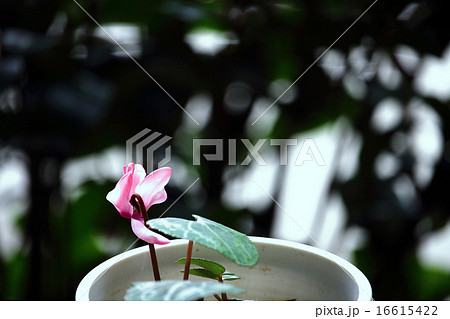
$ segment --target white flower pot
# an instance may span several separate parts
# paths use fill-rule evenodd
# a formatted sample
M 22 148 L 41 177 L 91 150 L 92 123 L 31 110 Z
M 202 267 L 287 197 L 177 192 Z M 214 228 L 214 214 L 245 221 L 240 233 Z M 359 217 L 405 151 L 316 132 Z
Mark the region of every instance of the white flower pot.
M 283 240 L 258 237 L 249 237 L 254 243 L 260 255 L 258 263 L 252 267 L 240 267 L 219 253 L 199 244 L 194 244 L 193 257 L 206 258 L 224 265 L 227 269 L 238 275 L 242 278 L 228 283 L 246 290 L 243 294 L 235 296 L 242 299 L 259 300 L 358 300 L 367 301 L 371 300 L 371 286 L 367 279 L 360 270 L 350 263 L 339 257 L 323 250 L 302 244 Z M 102 263 L 89 272 L 80 283 L 76 292 L 76 300 L 122 300 L 127 289 L 131 286 L 132 282 L 154 280 L 147 245 L 118 255 Z M 180 258 L 185 257 L 187 246 L 187 240 L 172 240 L 168 245 L 161 246 L 155 245 L 162 279 L 182 279 L 181 271 L 184 266 L 174 262 Z M 190 281 L 211 280 L 190 275 Z

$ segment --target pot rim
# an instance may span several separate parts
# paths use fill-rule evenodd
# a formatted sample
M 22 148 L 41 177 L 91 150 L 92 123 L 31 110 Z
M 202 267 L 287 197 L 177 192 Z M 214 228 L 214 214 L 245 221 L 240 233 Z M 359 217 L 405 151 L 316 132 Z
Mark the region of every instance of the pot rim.
M 314 255 L 319 256 L 337 265 L 357 284 L 359 291 L 357 301 L 372 301 L 372 291 L 370 283 L 363 273 L 355 266 L 346 260 L 338 256 L 323 249 L 296 242 L 281 239 L 253 236 L 248 236 L 251 241 L 256 243 L 282 246 L 304 251 Z M 120 261 L 148 251 L 147 245 L 129 250 L 112 257 L 101 263 L 91 270 L 81 281 L 77 288 L 75 299 L 77 301 L 85 301 L 89 300 L 89 292 L 91 287 L 111 266 Z M 175 239 L 166 245 L 155 245 L 156 250 L 171 246 L 187 245 L 188 240 L 184 239 Z

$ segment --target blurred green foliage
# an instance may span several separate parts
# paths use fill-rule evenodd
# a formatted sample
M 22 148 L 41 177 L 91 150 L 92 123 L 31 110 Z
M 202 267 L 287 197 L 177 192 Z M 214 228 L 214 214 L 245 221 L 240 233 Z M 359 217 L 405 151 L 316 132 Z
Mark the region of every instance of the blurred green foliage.
M 269 96 L 268 89 L 275 79 L 283 79 L 291 83 L 371 5 L 374 1 L 287 1 L 161 1 L 77 1 L 37 0 L 3 0 L 0 5 L 0 150 L 17 149 L 24 153 L 30 184 L 25 216 L 16 223 L 26 237 L 21 250 L 8 259 L 0 259 L 0 299 L 73 300 L 77 283 L 91 268 L 108 257 L 126 249 L 133 241 L 128 223 L 114 215 L 104 196 L 114 185 L 114 181 L 89 181 L 83 184 L 79 195 L 66 197 L 61 194 L 61 169 L 67 161 L 98 152 L 111 146 L 124 144 L 127 139 L 146 127 L 169 136 L 175 136 L 183 121 L 183 112 L 128 56 L 121 54 L 117 44 L 98 34 L 103 31 L 82 11 L 81 6 L 102 25 L 125 24 L 139 27 L 141 53 L 135 58 L 182 106 L 199 91 L 210 94 L 213 106 L 210 122 L 200 130 L 182 130 L 180 139 L 202 138 L 246 139 L 251 106 L 233 114 L 228 112 L 224 101 L 227 88 L 231 83 L 246 83 L 252 106 L 258 97 Z M 448 44 L 448 19 L 444 1 L 379 1 L 332 47 L 344 57 L 342 75 L 332 80 L 317 63 L 296 84 L 297 96 L 292 102 L 278 104 L 279 115 L 272 129 L 267 129 L 260 138 L 284 138 L 346 118 L 353 132 L 362 139 L 358 170 L 349 180 L 339 180 L 337 171 L 328 193 L 342 196 L 348 214 L 346 227 L 359 226 L 368 232 L 368 240 L 355 254 L 357 264 L 368 277 L 373 287 L 375 299 L 385 300 L 408 299 L 442 299 L 450 295 L 449 274 L 442 270 L 425 268 L 417 259 L 417 245 L 428 235 L 443 227 L 448 221 L 450 205 L 447 189 L 450 181 L 449 145 L 450 109 L 447 102 L 419 94 L 414 85 L 416 73 L 406 70 L 394 55 L 399 44 L 410 46 L 420 58 L 428 54 L 440 57 Z M 396 133 L 408 134 L 412 128 L 412 120 L 404 115 L 399 125 L 384 133 L 373 131 L 370 123 L 377 106 L 385 97 L 395 97 L 405 110 L 412 98 L 419 98 L 439 116 L 444 149 L 434 165 L 431 182 L 420 188 L 415 181 L 413 168 L 418 158 L 408 149 L 396 154 L 391 144 Z M 274 203 L 257 215 L 247 210 L 233 211 L 221 202 L 226 162 L 207 162 L 189 172 L 200 176 L 204 195 L 181 201 L 170 210 L 171 216 L 188 216 L 192 213 L 189 202 L 199 201 L 202 213 L 237 229 L 243 220 L 252 221 L 251 235 L 269 236 L 274 214 Z M 184 40 L 191 31 L 204 29 L 231 33 L 233 41 L 215 55 L 198 54 Z M 377 68 L 369 70 L 370 63 L 376 64 L 378 54 L 384 54 L 401 76 L 400 85 L 389 87 L 380 82 Z M 390 179 L 381 179 L 374 171 L 374 163 L 382 152 L 394 153 L 402 165 Z M 414 186 L 414 197 L 405 205 L 393 191 L 393 185 L 400 176 L 406 176 Z M 359 95 L 349 94 L 344 75 L 353 76 L 365 89 Z M 370 61 L 362 71 L 355 68 L 350 58 L 357 48 L 362 61 Z M 181 142 L 173 152 L 190 164 Z M 185 189 L 169 186 L 169 198 L 177 198 Z M 281 187 L 285 178 L 281 167 L 276 184 Z M 155 207 L 155 215 L 162 213 L 169 203 Z M 238 156 L 244 156 L 245 149 L 240 147 Z M 246 167 L 237 167 L 237 174 Z

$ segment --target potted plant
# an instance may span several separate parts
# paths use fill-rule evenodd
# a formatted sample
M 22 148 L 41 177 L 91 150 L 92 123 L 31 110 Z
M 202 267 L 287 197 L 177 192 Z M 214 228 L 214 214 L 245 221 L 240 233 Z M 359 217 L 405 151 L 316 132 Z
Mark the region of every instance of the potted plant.
M 131 219 L 133 232 L 140 238 L 148 242 L 148 247 L 141 247 L 125 252 L 106 261 L 96 267 L 86 275 L 79 285 L 76 294 L 76 300 L 195 300 L 199 299 L 222 300 L 371 300 L 371 288 L 367 279 L 356 267 L 339 257 L 320 249 L 297 243 L 275 239 L 256 237 L 250 237 L 203 217 L 194 215 L 195 221 L 169 217 L 149 220 L 146 212 L 151 205 L 163 202 L 167 197 L 164 187 L 170 178 L 170 168 L 159 169 L 146 176 L 145 171 L 139 164 L 129 164 L 124 170 L 124 175 L 107 197 L 114 205 L 122 216 Z M 181 239 L 169 240 L 153 230 Z

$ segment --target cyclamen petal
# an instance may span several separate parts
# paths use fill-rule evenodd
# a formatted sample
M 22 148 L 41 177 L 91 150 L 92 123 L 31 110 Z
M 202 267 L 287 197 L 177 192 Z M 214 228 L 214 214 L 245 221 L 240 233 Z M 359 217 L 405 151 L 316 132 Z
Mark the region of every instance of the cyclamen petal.
M 119 212 L 121 216 L 127 218 L 131 218 L 133 211 L 133 207 L 130 205 L 128 195 L 130 193 L 133 182 L 133 176 L 131 171 L 121 178 L 114 189 L 107 194 L 106 199 L 112 203 L 116 208 Z
M 129 202 L 130 198 L 135 192 L 137 185 L 144 179 L 146 174 L 144 169 L 141 165 L 131 163 L 123 168 L 124 175 L 119 181 L 114 189 L 108 193 L 106 199 L 112 203 L 116 208 L 119 212 L 122 217 L 126 218 L 130 218 L 133 212 L 133 208 Z
M 142 218 L 137 219 L 133 218 L 132 217 L 131 222 L 132 229 L 136 236 L 141 239 L 151 244 L 157 244 L 162 245 L 167 244 L 170 242 L 168 239 L 161 235 L 152 231 L 145 226 L 144 221 Z
M 167 167 L 163 167 L 150 173 L 145 179 L 141 181 L 139 185 L 136 187 L 135 192 L 140 195 L 143 199 L 147 211 L 152 205 L 164 202 L 167 198 L 166 192 L 164 188 L 167 184 L 170 178 L 171 174 L 171 168 Z
M 157 244 L 166 244 L 170 241 L 163 236 L 148 229 L 145 224 L 140 212 L 134 210 L 133 206 L 129 202 L 133 194 L 139 194 L 144 201 L 145 209 L 148 210 L 152 205 L 164 202 L 167 198 L 167 194 L 164 188 L 167 184 L 170 178 L 171 172 L 171 168 L 162 168 L 155 171 L 146 176 L 146 172 L 142 165 L 131 163 L 123 167 L 123 175 L 116 185 L 114 189 L 107 194 L 107 200 L 112 203 L 123 217 L 131 219 L 131 223 L 133 231 L 137 236 L 148 243 Z
M 128 165 L 123 167 L 123 173 L 124 175 L 129 172 L 131 171 L 132 172 L 137 173 L 144 176 L 145 178 L 146 173 L 144 167 L 140 164 L 129 163 Z
M 139 164 L 135 164 L 131 163 L 128 165 L 129 169 L 131 165 L 132 169 L 127 170 L 132 173 L 132 178 L 130 190 L 128 196 L 128 201 L 130 200 L 132 195 L 134 194 L 137 187 L 145 178 L 146 174 L 145 169 Z

